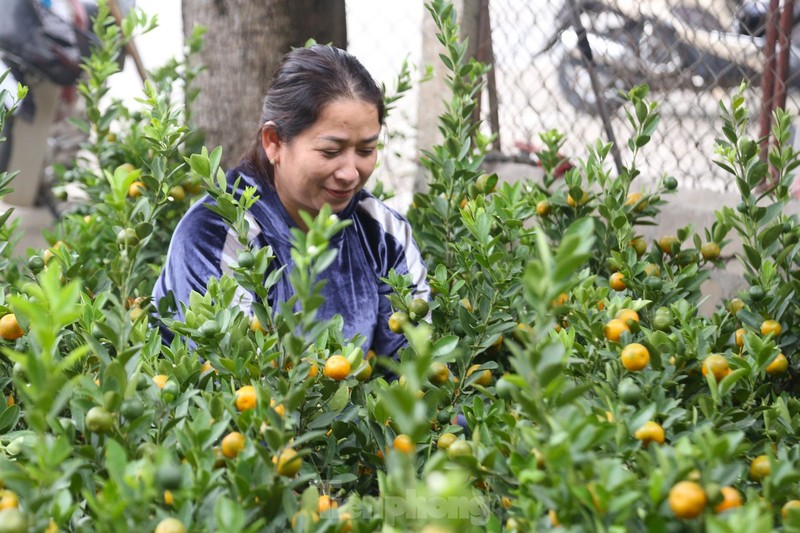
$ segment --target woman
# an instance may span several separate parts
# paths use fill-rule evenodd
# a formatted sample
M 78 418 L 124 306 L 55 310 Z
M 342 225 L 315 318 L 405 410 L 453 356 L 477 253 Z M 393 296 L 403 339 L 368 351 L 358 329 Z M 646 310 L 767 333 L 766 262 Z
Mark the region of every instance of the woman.
M 344 320 L 344 334 L 348 339 L 359 333 L 365 337 L 364 350 L 372 349 L 382 355 L 394 355 L 405 342 L 404 336 L 390 332 L 387 322 L 392 311 L 387 295 L 392 291 L 381 279 L 391 270 L 411 275 L 415 297 L 428 298 L 427 272 L 406 220 L 363 188 L 376 166 L 378 141 L 386 112 L 379 87 L 358 60 L 346 52 L 330 46 L 318 45 L 289 52 L 279 65 L 265 97 L 258 136 L 237 167 L 228 173 L 229 184 L 241 177 L 241 187 L 256 186 L 260 197 L 249 213 L 250 232 L 248 238 L 253 247 L 272 246 L 275 256 L 273 266 L 292 268 L 290 228 L 306 229 L 299 213 L 304 210 L 313 216 L 327 203 L 340 218 L 353 221 L 330 241 L 339 254 L 325 272 L 324 303 L 317 312 L 321 320 L 340 313 Z M 166 263 L 156 285 L 154 299 L 159 300 L 171 291 L 177 302 L 187 303 L 191 290 L 203 294 L 209 279 L 229 272 L 243 246 L 221 218 L 206 207 L 209 198 L 193 206 L 179 224 L 172 239 Z M 274 310 L 294 293 L 285 274 L 270 293 L 269 304 Z M 241 307 L 248 312 L 254 296 L 242 294 Z

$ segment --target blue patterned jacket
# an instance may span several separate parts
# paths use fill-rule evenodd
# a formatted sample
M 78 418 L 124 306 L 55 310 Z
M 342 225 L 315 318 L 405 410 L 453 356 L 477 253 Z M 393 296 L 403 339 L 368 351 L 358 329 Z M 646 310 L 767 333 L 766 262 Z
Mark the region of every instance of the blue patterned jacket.
M 427 280 L 427 271 L 406 218 L 363 189 L 338 216 L 353 222 L 332 238 L 330 246 L 338 251 L 335 259 L 322 275 L 327 281 L 321 293 L 325 300 L 316 315 L 321 319 L 328 319 L 339 313 L 343 318 L 345 339 L 360 333 L 366 338 L 363 350 L 374 349 L 378 354 L 393 356 L 405 343 L 404 336 L 389 331 L 387 323 L 392 310 L 387 295 L 392 291 L 381 279 L 392 269 L 401 274 L 411 274 L 415 297 L 428 299 L 430 292 Z M 157 302 L 171 291 L 176 301 L 188 305 L 191 290 L 204 295 L 209 278 L 232 273 L 231 265 L 236 264 L 238 253 L 244 249 L 233 230 L 215 213 L 205 206 L 214 201 L 208 196 L 192 206 L 179 223 L 171 240 L 165 265 L 156 283 L 154 297 Z M 248 240 L 253 247 L 272 246 L 275 257 L 271 266 L 292 268 L 290 228 L 296 226 L 273 188 L 234 169 L 228 173 L 228 183 L 232 184 L 241 175 L 240 190 L 247 186 L 256 187 L 260 198 L 247 213 L 249 228 Z M 278 303 L 287 301 L 294 293 L 285 272 L 269 294 L 269 304 L 275 313 L 279 310 Z M 240 288 L 237 298 L 242 309 L 249 313 L 254 295 Z M 165 342 L 169 342 L 171 333 L 163 328 Z M 176 318 L 182 318 L 184 309 L 177 309 Z

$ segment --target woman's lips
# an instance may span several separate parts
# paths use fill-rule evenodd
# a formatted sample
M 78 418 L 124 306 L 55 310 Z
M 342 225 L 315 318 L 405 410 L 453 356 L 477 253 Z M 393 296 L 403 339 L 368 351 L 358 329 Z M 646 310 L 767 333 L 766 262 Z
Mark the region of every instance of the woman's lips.
M 346 190 L 344 191 L 328 189 L 326 188 L 326 192 L 332 197 L 338 199 L 345 199 L 351 196 L 353 190 Z

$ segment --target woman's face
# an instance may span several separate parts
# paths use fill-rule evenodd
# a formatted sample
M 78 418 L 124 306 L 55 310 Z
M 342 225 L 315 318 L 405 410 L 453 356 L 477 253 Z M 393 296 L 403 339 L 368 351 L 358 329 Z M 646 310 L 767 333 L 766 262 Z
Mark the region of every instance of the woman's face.
M 276 138 L 274 130 L 262 133 L 263 144 L 269 158 L 274 160 L 274 183 L 279 197 L 292 218 L 302 228 L 306 228 L 298 214 L 302 209 L 315 217 L 324 204 L 329 204 L 336 214 L 346 207 L 357 192 L 361 190 L 374 170 L 377 158 L 377 143 L 381 127 L 376 106 L 359 100 L 348 99 L 333 101 L 323 108 L 317 121 L 309 128 L 287 143 Z

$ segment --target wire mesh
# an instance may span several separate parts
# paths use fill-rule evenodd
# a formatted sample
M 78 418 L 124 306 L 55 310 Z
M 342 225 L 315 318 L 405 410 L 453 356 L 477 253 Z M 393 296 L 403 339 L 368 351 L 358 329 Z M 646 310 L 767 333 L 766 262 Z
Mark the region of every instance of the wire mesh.
M 490 13 L 501 145 L 499 150 L 505 157 L 528 157 L 541 132 L 556 128 L 566 134 L 565 155 L 585 155 L 585 146 L 606 137 L 586 65 L 580 53 L 571 6 L 577 7 L 592 50 L 593 67 L 602 88 L 600 95 L 609 110 L 610 122 L 624 158 L 628 149 L 623 145 L 631 131 L 618 92 L 646 82 L 651 90 L 651 99 L 658 102 L 662 120 L 649 145 L 641 153 L 636 163 L 645 177 L 656 179 L 666 174 L 675 176 L 686 187 L 725 190 L 733 188 L 732 179 L 713 163 L 715 141 L 721 134 L 718 101 L 727 101 L 743 80 L 749 83 L 744 96 L 751 114 L 750 135 L 759 137 L 758 119 L 762 96 L 761 80 L 767 67 L 764 22 L 769 0 L 566 0 L 490 0 Z M 365 0 L 347 0 L 350 48 L 387 85 L 404 57 L 420 65 L 422 16 L 428 16 L 420 2 L 372 2 Z M 414 129 L 417 118 L 417 90 L 413 90 L 400 103 L 389 125 L 402 132 L 402 140 L 391 140 L 382 177 L 395 184 L 403 184 L 414 171 L 409 164 L 415 158 Z M 800 80 L 800 25 L 793 23 L 786 107 L 793 115 L 798 112 Z M 483 114 L 488 115 L 488 99 L 484 97 Z
M 743 80 L 749 84 L 744 96 L 751 113 L 750 134 L 757 138 L 762 92 L 760 84 L 765 67 L 765 21 L 768 2 L 748 2 L 728 0 L 674 0 L 639 2 L 621 0 L 552 2 L 539 0 L 523 3 L 507 0 L 492 0 L 491 10 L 503 153 L 512 154 L 522 146 L 536 143 L 538 132 L 555 127 L 568 135 L 565 153 L 584 154 L 584 146 L 606 136 L 598 112 L 598 97 L 606 103 L 611 125 L 624 156 L 630 130 L 619 93 L 645 82 L 651 89 L 651 98 L 659 103 L 661 122 L 649 145 L 643 150 L 638 167 L 653 180 L 666 173 L 693 187 L 727 191 L 732 185 L 732 179 L 713 163 L 715 139 L 721 135 L 718 101 L 726 101 Z M 798 40 L 794 37 L 791 48 L 786 108 L 795 114 L 798 106 Z M 592 52 L 592 64 L 602 90 L 598 96 L 592 88 L 586 61 L 580 52 L 573 9 L 577 11 Z M 795 26 L 791 38 L 799 34 Z

